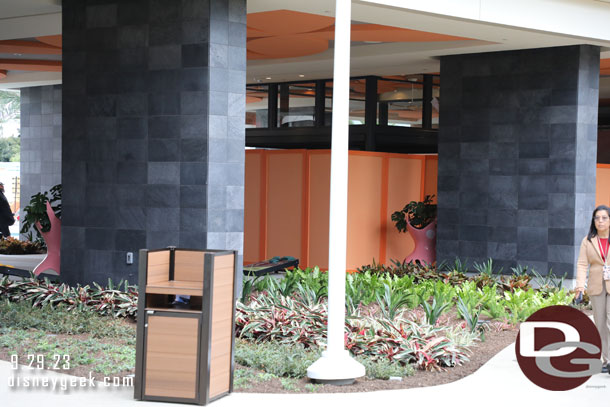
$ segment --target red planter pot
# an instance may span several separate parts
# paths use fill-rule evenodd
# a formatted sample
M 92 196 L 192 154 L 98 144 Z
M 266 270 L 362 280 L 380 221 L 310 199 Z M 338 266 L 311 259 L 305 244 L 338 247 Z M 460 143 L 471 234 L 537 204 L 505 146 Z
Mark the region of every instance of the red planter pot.
M 414 240 L 415 244 L 415 249 L 405 260 L 408 262 L 418 260 L 421 262 L 425 262 L 430 264 L 435 262 L 436 258 L 436 230 L 437 222 L 435 220 L 423 229 L 417 229 L 413 227 L 407 222 L 407 230 Z

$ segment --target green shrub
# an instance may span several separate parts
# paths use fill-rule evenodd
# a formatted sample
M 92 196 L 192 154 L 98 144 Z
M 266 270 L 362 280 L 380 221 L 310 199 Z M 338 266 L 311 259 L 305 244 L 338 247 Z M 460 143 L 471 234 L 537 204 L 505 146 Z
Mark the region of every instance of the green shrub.
M 117 319 L 100 316 L 89 311 L 69 310 L 67 306 L 63 304 L 53 307 L 46 305 L 42 307 L 33 307 L 31 301 L 25 301 L 14 303 L 5 300 L 0 302 L 0 328 L 29 329 L 36 329 L 54 334 L 76 334 L 89 333 L 96 337 L 111 337 L 128 339 L 135 336 L 135 326 L 130 326 Z
M 307 368 L 320 357 L 321 353 L 318 349 L 314 350 L 307 350 L 300 344 L 289 345 L 266 342 L 258 343 L 247 342 L 239 340 L 235 342 L 235 361 L 242 365 L 262 370 L 268 373 L 281 377 L 301 378 L 306 376 Z
M 365 356 L 359 356 L 354 358 L 365 367 L 366 377 L 374 379 L 380 379 L 387 380 L 391 377 L 403 377 L 412 376 L 414 373 L 413 366 L 396 361 L 391 361 L 387 359 L 383 359 L 373 360 L 372 358 Z
M 320 349 L 305 349 L 301 344 L 291 345 L 268 343 L 255 343 L 237 340 L 235 344 L 235 361 L 242 365 L 261 370 L 270 375 L 286 378 L 302 378 L 307 376 L 307 368 L 321 357 Z M 403 377 L 413 375 L 413 368 L 397 361 L 390 361 L 386 359 L 375 360 L 369 356 L 362 355 L 355 358 L 364 365 L 367 377 L 377 379 L 389 379 L 389 377 Z

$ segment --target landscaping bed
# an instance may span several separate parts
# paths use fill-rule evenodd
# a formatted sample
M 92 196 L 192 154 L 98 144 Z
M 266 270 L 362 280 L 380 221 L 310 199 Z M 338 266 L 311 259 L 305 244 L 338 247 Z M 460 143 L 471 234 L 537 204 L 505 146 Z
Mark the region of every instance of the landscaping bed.
M 320 355 L 326 341 L 328 275 L 317 268 L 289 271 L 281 281 L 270 277 L 245 280 L 242 295 L 236 306 L 235 392 L 350 392 L 419 387 L 448 383 L 469 375 L 516 339 L 519 324 L 535 311 L 546 306 L 571 303 L 574 294 L 561 288 L 562 280 L 527 272 L 525 268 L 514 269 L 511 275 L 501 277 L 491 262 L 474 265 L 480 274 L 467 278 L 460 261 L 454 264 L 441 266 L 396 263 L 392 266 L 371 265 L 347 276 L 345 346 L 356 359 L 366 366 L 367 377 L 357 379 L 355 385 L 340 387 L 311 383 L 306 377 L 306 370 Z M 126 283 L 72 287 L 34 278 L 15 281 L 0 278 L 0 359 L 9 360 L 17 355 L 20 364 L 28 364 L 28 355 L 44 355 L 47 360 L 53 360 L 54 355 L 70 355 L 71 368 L 62 372 L 80 376 L 106 376 L 123 377 L 133 374 L 135 361 L 135 319 L 137 308 L 137 288 Z

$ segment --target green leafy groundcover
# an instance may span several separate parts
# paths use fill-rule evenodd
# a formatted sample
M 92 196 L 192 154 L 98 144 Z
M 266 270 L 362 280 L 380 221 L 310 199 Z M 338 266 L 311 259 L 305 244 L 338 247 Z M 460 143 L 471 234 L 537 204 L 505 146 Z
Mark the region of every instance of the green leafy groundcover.
M 539 309 L 547 306 L 571 303 L 574 294 L 561 288 L 561 282 L 547 276 L 543 277 L 522 267 L 514 268 L 512 276 L 500 276 L 491 261 L 473 266 L 480 274 L 466 278 L 464 265 L 456 259 L 455 264 L 440 266 L 398 263 L 389 267 L 381 265 L 365 266 L 357 273 L 349 274 L 346 279 L 346 305 L 345 346 L 355 357 L 362 357 L 372 363 L 390 363 L 398 366 L 432 370 L 459 365 L 467 361 L 470 350 L 483 336 L 490 322 L 481 320 L 481 315 L 505 323 L 518 323 Z M 245 280 L 241 298 L 237 303 L 235 327 L 238 339 L 250 344 L 277 344 L 302 347 L 306 351 L 319 352 L 326 342 L 328 275 L 317 268 L 290 271 L 280 280 L 269 277 Z M 32 277 L 17 282 L 5 277 L 0 280 L 0 299 L 16 303 L 26 301 L 36 307 L 58 307 L 66 311 L 82 310 L 119 317 L 135 317 L 137 312 L 137 288 L 124 282 L 115 285 L 110 280 L 105 288 L 97 284 L 74 287 Z M 441 317 L 452 309 L 464 322 L 447 326 Z M 530 283 L 535 278 L 539 288 L 533 289 Z

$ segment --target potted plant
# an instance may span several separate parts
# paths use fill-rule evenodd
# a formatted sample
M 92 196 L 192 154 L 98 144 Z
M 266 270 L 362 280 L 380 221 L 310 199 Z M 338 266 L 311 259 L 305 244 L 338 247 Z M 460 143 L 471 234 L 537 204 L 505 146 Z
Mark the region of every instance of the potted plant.
M 433 195 L 426 195 L 423 201 L 411 201 L 401 210 L 393 213 L 391 218 L 399 232 L 408 232 L 413 237 L 415 244 L 415 250 L 404 260 L 407 262 L 418 260 L 429 264 L 434 263 L 436 258 L 435 254 L 436 244 L 436 227 L 437 205 L 432 202 Z
M 61 184 L 53 186 L 49 191 L 42 193 L 38 193 L 32 196 L 29 205 L 23 209 L 24 215 L 20 232 L 27 235 L 28 239 L 34 241 L 40 241 L 42 236 L 47 247 L 47 255 L 43 261 L 33 270 L 36 275 L 48 270 L 52 270 L 60 275 L 60 266 L 61 218 L 61 195 L 62 191 Z

